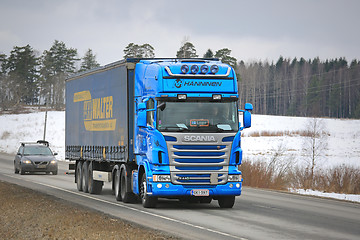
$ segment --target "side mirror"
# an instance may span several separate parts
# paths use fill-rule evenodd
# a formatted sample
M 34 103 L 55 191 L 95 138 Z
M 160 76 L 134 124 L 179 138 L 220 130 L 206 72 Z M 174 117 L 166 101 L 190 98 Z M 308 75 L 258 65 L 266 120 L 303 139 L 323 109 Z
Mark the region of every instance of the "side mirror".
M 248 128 L 251 127 L 251 112 L 249 111 L 244 111 L 243 116 L 243 120 L 244 128 Z
M 253 105 L 250 103 L 245 103 L 245 110 L 248 111 L 252 111 L 253 109 Z
M 147 126 L 146 121 L 146 103 L 144 102 L 138 104 L 138 111 L 137 122 L 137 126 L 141 127 L 145 127 Z
M 19 156 L 23 155 L 19 152 L 16 154 Z
M 52 154 L 55 156 L 56 156 L 59 154 L 57 153 Z

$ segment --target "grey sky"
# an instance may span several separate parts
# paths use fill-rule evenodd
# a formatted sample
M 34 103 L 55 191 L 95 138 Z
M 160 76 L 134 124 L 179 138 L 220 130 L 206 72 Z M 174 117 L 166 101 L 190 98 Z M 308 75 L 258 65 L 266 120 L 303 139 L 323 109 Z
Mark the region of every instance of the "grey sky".
M 0 0 L 0 52 L 8 55 L 14 46 L 23 46 L 28 44 L 41 53 L 49 49 L 55 40 L 63 41 L 68 47 L 77 48 L 81 58 L 89 47 L 97 54 L 97 60 L 103 65 L 123 58 L 123 49 L 131 42 L 139 44 L 150 43 L 155 49 L 156 57 L 174 57 L 182 42 L 186 38 L 196 46 L 198 56 L 202 56 L 209 47 L 214 51 L 223 48 L 232 49 L 232 55 L 239 60 L 277 60 L 280 55 L 289 58 L 313 58 L 318 56 L 322 59 L 345 57 L 350 61 L 355 58 L 360 60 L 360 33 L 358 29 L 360 1 L 356 0 L 292 0 L 221 0 L 125 0 L 60 0 Z

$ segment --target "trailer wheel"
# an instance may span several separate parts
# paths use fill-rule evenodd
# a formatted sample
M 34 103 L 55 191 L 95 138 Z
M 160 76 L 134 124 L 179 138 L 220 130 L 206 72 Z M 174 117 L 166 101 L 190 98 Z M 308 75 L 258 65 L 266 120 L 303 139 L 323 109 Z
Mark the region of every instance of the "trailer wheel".
M 147 186 L 146 173 L 143 173 L 141 180 L 140 189 L 140 195 L 142 202 L 143 207 L 148 208 L 155 208 L 157 203 L 157 198 L 155 197 L 149 196 L 147 193 Z
M 218 202 L 218 203 L 221 209 L 222 208 L 232 208 L 235 202 L 235 196 L 225 196 L 223 197 L 219 197 Z
M 82 184 L 83 192 L 87 193 L 89 192 L 88 189 L 88 162 L 84 161 L 86 162 L 83 162 L 82 167 Z
M 114 189 L 115 197 L 117 201 L 122 201 L 121 195 L 120 192 L 120 169 L 118 169 L 115 171 L 114 182 Z
M 93 179 L 93 162 L 90 162 L 88 166 L 88 189 L 90 194 L 100 194 L 102 190 L 103 184 L 103 182 L 102 181 L 98 181 Z
M 77 187 L 78 191 L 83 191 L 82 178 L 82 162 L 80 161 L 78 161 L 76 169 L 76 177 L 75 175 L 76 179 Z
M 120 192 L 121 198 L 124 203 L 133 203 L 135 200 L 135 196 L 128 187 L 128 180 L 126 174 L 126 168 L 122 169 L 120 179 Z

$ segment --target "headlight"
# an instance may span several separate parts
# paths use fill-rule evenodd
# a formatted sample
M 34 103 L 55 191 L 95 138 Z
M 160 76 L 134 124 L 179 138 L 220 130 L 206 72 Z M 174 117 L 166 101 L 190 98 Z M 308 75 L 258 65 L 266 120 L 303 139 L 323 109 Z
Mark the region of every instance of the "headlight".
M 49 163 L 52 164 L 56 164 L 57 163 L 56 160 L 53 160 Z
M 170 182 L 171 180 L 171 179 L 170 175 L 153 175 L 153 181 L 156 182 Z
M 29 160 L 23 160 L 22 162 L 25 164 L 30 164 L 33 163 Z
M 242 175 L 228 175 L 228 181 L 231 182 L 240 182 L 242 179 Z

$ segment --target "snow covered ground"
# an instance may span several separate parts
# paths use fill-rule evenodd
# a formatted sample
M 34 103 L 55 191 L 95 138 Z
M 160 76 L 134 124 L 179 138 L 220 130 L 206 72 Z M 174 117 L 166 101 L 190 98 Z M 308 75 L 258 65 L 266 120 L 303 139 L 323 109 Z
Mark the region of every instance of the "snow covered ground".
M 271 136 L 251 137 L 254 133 L 267 131 L 268 132 L 290 132 L 304 131 L 309 130 L 305 127 L 312 121 L 312 118 L 298 117 L 271 116 L 259 115 L 253 115 L 252 122 L 252 127 L 243 131 L 244 138 L 242 138 L 243 155 L 245 159 L 255 159 L 268 160 L 280 147 L 285 149 L 284 155 L 291 159 L 296 164 L 306 164 L 309 160 L 304 149 L 304 145 L 308 138 L 300 135 L 288 136 Z M 318 161 L 318 167 L 323 168 L 327 168 L 344 164 L 348 166 L 360 167 L 360 120 L 338 119 L 318 119 L 323 125 L 325 131 L 329 134 L 324 141 L 328 144 L 322 152 L 321 156 Z
M 311 118 L 297 117 L 269 116 L 261 115 L 252 115 L 252 128 L 243 130 L 242 146 L 244 154 L 244 159 L 254 160 L 269 161 L 279 148 L 283 149 L 283 157 L 291 160 L 295 164 L 307 164 L 308 158 L 303 150 L 306 137 L 298 135 L 271 136 L 254 137 L 254 133 L 271 132 L 269 133 L 305 131 Z M 343 164 L 360 168 L 360 120 L 336 119 L 321 119 L 328 134 L 326 141 L 327 145 L 319 162 L 317 167 L 326 168 Z M 0 115 L 0 152 L 15 154 L 19 146 L 22 141 L 31 142 L 43 139 L 44 129 L 45 112 L 38 112 L 34 113 L 11 115 Z M 57 159 L 61 160 L 65 160 L 65 113 L 62 111 L 50 111 L 48 113 L 46 137 L 53 151 L 58 153 Z

